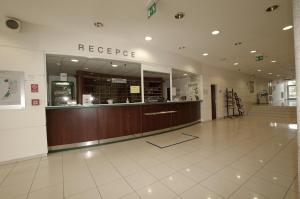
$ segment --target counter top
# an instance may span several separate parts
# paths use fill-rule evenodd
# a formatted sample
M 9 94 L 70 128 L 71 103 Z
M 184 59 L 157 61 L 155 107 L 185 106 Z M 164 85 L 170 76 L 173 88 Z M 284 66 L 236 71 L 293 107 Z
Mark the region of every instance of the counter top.
M 106 107 L 124 106 L 135 106 L 140 105 L 144 106 L 151 105 L 171 104 L 184 103 L 197 102 L 197 101 L 178 101 L 174 102 L 162 102 L 144 103 L 141 102 L 137 103 L 124 103 L 106 104 L 102 104 L 84 105 L 73 105 L 55 106 L 47 106 L 46 109 L 68 109 L 85 108 L 89 108 Z M 202 102 L 202 100 L 198 101 L 199 103 L 200 102 Z

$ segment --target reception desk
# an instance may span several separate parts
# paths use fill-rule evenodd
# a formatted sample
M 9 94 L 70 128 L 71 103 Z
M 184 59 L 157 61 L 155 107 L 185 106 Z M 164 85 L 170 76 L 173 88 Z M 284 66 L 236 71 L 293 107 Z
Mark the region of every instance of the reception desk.
M 163 132 L 193 124 L 200 121 L 200 101 L 191 101 L 189 102 L 148 103 L 119 104 L 105 105 L 77 106 L 61 106 L 47 107 L 46 110 L 47 132 L 48 146 L 49 150 L 58 150 L 67 148 L 71 148 L 94 145 L 139 137 L 151 134 Z

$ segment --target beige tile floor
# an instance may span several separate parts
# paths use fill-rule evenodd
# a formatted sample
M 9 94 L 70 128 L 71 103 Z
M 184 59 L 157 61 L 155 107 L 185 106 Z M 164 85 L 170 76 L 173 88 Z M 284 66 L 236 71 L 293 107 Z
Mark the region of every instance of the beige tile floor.
M 246 117 L 238 119 L 229 119 L 199 124 L 162 135 L 156 135 L 166 137 L 169 133 L 173 137 L 182 133 L 187 133 L 200 137 L 194 140 L 164 149 L 157 148 L 145 142 L 147 138 L 94 147 L 51 154 L 47 157 L 34 159 L 0 166 L 0 199 L 7 199 L 139 199 L 223 199 L 227 198 L 234 199 L 298 199 L 297 166 L 297 149 L 295 125 L 288 125 L 291 121 L 273 118 L 265 118 Z

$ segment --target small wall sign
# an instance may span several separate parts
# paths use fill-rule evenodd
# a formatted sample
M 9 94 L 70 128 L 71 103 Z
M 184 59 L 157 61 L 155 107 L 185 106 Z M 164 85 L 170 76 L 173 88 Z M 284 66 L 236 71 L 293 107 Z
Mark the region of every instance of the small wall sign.
M 40 100 L 38 99 L 32 99 L 31 102 L 32 106 L 39 106 L 40 104 Z
M 38 84 L 31 84 L 31 91 L 32 93 L 36 93 L 39 92 Z

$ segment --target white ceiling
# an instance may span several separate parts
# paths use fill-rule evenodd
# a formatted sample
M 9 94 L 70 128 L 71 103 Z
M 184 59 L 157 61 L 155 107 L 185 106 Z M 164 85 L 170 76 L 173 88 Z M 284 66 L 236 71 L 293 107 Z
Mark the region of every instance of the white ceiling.
M 76 31 L 104 34 L 123 38 L 141 45 L 150 45 L 190 57 L 208 65 L 241 71 L 247 73 L 270 78 L 279 74 L 284 78 L 294 74 L 293 30 L 281 31 L 284 26 L 292 24 L 292 0 L 184 0 L 160 0 L 157 6 L 157 14 L 147 20 L 145 5 L 147 0 L 132 0 L 128 1 L 116 0 L 43 0 L 28 0 L 24 1 L 14 0 L 0 0 L 0 14 L 17 17 L 24 21 L 45 26 L 54 27 Z M 255 62 L 255 55 L 249 54 L 250 50 L 256 50 L 267 57 L 262 62 Z M 269 13 L 265 12 L 266 7 L 274 4 L 280 4 L 279 10 Z M 179 11 L 183 11 L 187 15 L 181 20 L 174 20 L 174 14 Z M 96 21 L 101 21 L 105 26 L 101 29 L 97 29 L 92 25 Z M 221 30 L 221 34 L 215 37 L 210 34 L 215 29 Z M 147 35 L 153 36 L 153 40 L 147 43 L 143 38 Z M 235 46 L 234 42 L 242 42 L 241 46 Z M 185 50 L 179 50 L 178 46 L 185 46 Z M 205 52 L 209 53 L 206 58 L 201 55 Z M 239 66 L 233 66 L 234 62 L 239 62 Z M 262 69 L 262 72 L 257 72 L 257 69 Z M 267 75 L 270 71 L 274 75 Z M 270 62 L 275 59 L 277 63 Z
M 138 63 L 119 61 L 104 59 L 92 58 L 80 57 L 76 56 L 54 55 L 47 55 L 46 58 L 47 75 L 52 75 L 59 76 L 60 73 L 66 73 L 70 76 L 74 76 L 77 70 L 81 70 L 84 71 L 97 73 L 108 74 L 127 76 L 140 77 L 141 75 L 140 68 L 140 64 Z M 79 62 L 72 62 L 71 59 L 77 59 Z M 112 67 L 112 63 L 118 65 L 118 67 Z

